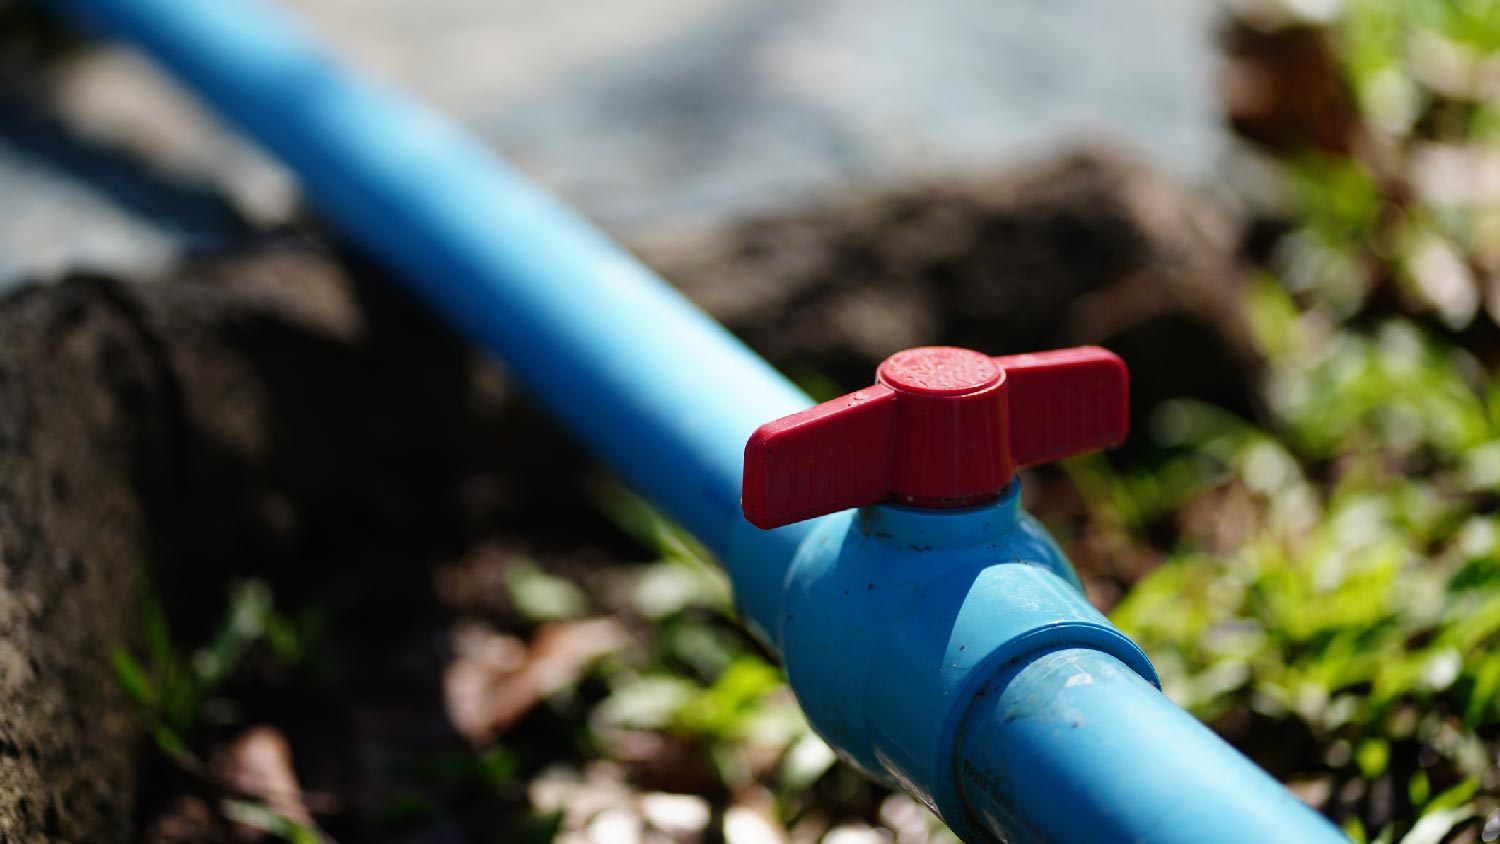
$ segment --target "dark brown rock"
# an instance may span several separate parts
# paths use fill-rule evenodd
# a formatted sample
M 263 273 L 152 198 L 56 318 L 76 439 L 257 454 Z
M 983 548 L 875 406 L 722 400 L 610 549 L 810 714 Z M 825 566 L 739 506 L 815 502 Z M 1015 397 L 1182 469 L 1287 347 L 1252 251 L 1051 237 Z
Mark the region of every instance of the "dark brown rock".
M 148 518 L 136 488 L 160 488 L 170 424 L 161 412 L 170 388 L 137 322 L 133 304 L 112 285 L 90 280 L 12 296 L 0 310 L 0 593 L 0 838 L 6 841 L 123 841 L 129 838 L 136 730 L 111 669 L 110 650 L 134 641 L 139 580 L 148 545 Z
M 243 573 L 299 585 L 304 594 L 334 572 L 370 571 L 372 611 L 386 614 L 374 631 L 399 631 L 403 619 L 423 617 L 425 562 L 437 547 L 463 533 L 457 497 L 471 457 L 480 456 L 468 350 L 410 305 L 378 284 L 356 288 L 337 262 L 307 248 L 278 246 L 191 266 L 174 282 L 134 285 L 84 278 L 23 291 L 0 301 L 0 841 L 125 841 L 132 837 L 140 730 L 112 672 L 111 653 L 138 640 L 141 587 L 148 576 L 168 608 L 175 638 L 196 643 L 221 611 L 226 579 Z
M 876 363 L 891 352 L 915 345 L 952 343 L 1000 355 L 1094 342 L 1119 352 L 1131 366 L 1136 410 L 1143 415 L 1165 398 L 1188 395 L 1254 414 L 1259 363 L 1240 307 L 1233 227 L 1223 213 L 1175 188 L 1143 168 L 1113 157 L 1083 153 L 1048 165 L 974 184 L 908 191 L 834 204 L 797 216 L 762 220 L 691 242 L 659 243 L 646 249 L 647 259 L 771 360 L 794 374 L 815 369 L 848 390 L 869 383 Z

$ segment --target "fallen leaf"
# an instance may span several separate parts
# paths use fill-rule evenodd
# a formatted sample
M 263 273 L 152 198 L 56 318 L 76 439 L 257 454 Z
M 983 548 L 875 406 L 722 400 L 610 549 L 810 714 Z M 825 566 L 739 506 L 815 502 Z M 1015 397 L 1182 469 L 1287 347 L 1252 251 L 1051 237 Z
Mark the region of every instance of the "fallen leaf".
M 291 748 L 282 733 L 273 727 L 262 725 L 247 729 L 217 755 L 214 766 L 215 774 L 226 787 L 239 795 L 258 801 L 271 814 L 315 835 L 318 840 L 327 842 L 332 840 L 318 828 L 308 808 L 293 766 Z M 260 840 L 268 832 L 281 832 L 265 828 L 263 824 L 249 824 L 235 817 L 249 840 Z
M 479 642 L 471 629 L 455 636 L 456 656 L 444 671 L 444 697 L 448 716 L 455 729 L 475 746 L 486 746 L 511 728 L 546 696 L 574 684 L 589 665 L 602 656 L 618 650 L 630 641 L 625 629 L 611 618 L 552 622 L 540 628 L 521 659 L 512 638 L 492 633 L 488 642 Z

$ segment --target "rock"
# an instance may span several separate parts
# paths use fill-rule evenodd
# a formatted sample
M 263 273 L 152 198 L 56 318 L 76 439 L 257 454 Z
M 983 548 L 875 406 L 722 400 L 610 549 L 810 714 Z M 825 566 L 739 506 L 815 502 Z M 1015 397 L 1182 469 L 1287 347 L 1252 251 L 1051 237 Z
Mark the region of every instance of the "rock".
M 316 590 L 323 577 L 357 568 L 378 585 L 360 596 L 383 621 L 372 629 L 393 635 L 422 614 L 427 558 L 436 542 L 456 543 L 463 526 L 456 501 L 461 478 L 483 460 L 468 386 L 470 355 L 442 330 L 377 284 L 356 286 L 335 261 L 303 247 L 279 245 L 190 267 L 176 282 L 134 285 L 81 276 L 45 288 L 30 287 L 0 300 L 0 609 L 0 841 L 127 841 L 132 834 L 140 727 L 113 673 L 111 654 L 138 641 L 141 588 L 149 575 L 169 611 L 174 640 L 198 643 L 216 620 L 227 577 L 248 574 Z
M 1178 189 L 1140 164 L 1091 152 L 987 180 L 902 191 L 830 204 L 805 213 L 757 220 L 710 235 L 641 244 L 645 257 L 771 361 L 791 373 L 819 372 L 845 391 L 869 384 L 877 362 L 896 350 L 916 345 L 953 344 L 1002 355 L 1080 344 L 1101 344 L 1123 355 L 1132 370 L 1133 405 L 1138 422 L 1167 397 L 1188 396 L 1214 402 L 1248 415 L 1256 414 L 1259 361 L 1240 304 L 1234 226 L 1222 212 Z

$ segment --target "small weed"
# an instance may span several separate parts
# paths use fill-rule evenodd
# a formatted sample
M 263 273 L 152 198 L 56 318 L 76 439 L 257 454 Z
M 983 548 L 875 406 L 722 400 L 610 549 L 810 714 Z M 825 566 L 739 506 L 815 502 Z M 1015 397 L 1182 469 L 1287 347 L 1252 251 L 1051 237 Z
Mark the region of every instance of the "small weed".
M 124 647 L 116 647 L 111 655 L 116 678 L 137 711 L 159 751 L 178 766 L 201 775 L 206 770 L 195 751 L 195 743 L 206 729 L 237 721 L 237 706 L 220 694 L 254 648 L 263 647 L 279 667 L 292 668 L 309 661 L 322 625 L 319 615 L 307 614 L 296 621 L 275 610 L 269 587 L 259 580 L 247 580 L 232 585 L 224 617 L 208 641 L 197 647 L 187 647 L 173 638 L 161 602 L 151 591 L 142 600 L 143 652 L 139 658 Z M 318 831 L 257 801 L 228 796 L 218 804 L 225 818 L 258 830 L 290 844 L 314 844 L 324 839 Z

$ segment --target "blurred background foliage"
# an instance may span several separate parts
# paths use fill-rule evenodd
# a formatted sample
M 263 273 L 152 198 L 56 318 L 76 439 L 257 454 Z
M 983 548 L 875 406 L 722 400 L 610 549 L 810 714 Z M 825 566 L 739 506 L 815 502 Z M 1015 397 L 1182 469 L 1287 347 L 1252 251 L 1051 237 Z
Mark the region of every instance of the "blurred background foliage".
M 1231 37 L 1230 116 L 1271 188 L 1245 200 L 1258 231 L 1246 248 L 1253 269 L 1244 302 L 1267 363 L 1265 419 L 1252 423 L 1200 404 L 1174 403 L 1158 407 L 1150 435 L 1159 452 L 1141 465 L 1115 472 L 1096 459 L 1070 468 L 1117 545 L 1151 545 L 1150 524 L 1170 517 L 1185 525 L 1156 568 L 1132 587 L 1112 616 L 1152 654 L 1170 696 L 1215 726 L 1342 825 L 1355 841 L 1422 843 L 1500 840 L 1500 774 L 1496 755 L 1500 718 L 1500 387 L 1495 326 L 1500 317 L 1500 4 L 1483 0 L 1289 2 L 1246 5 Z M 1246 43 L 1280 34 L 1284 43 L 1313 43 L 1321 53 L 1290 93 Z

